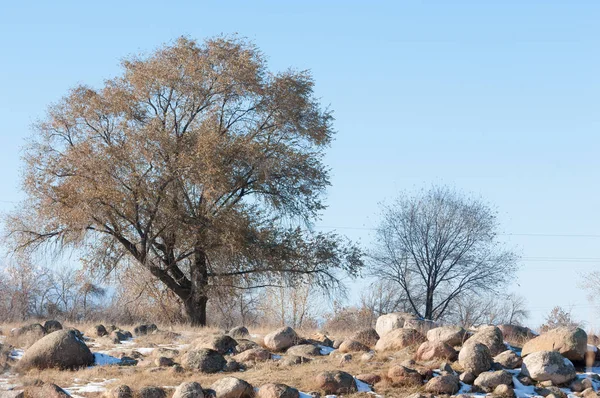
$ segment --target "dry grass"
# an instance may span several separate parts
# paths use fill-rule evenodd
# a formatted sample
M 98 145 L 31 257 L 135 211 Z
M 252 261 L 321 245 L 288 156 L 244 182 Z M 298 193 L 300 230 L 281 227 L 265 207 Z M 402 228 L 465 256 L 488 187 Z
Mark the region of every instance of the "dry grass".
M 174 373 L 170 368 L 108 366 L 88 368 L 75 371 L 62 371 L 51 369 L 40 371 L 32 371 L 21 376 L 21 383 L 31 383 L 35 380 L 40 380 L 57 384 L 64 387 L 69 387 L 76 383 L 81 384 L 109 379 L 117 380 L 106 385 L 108 389 L 124 384 L 137 391 L 146 386 L 159 386 L 165 388 L 173 388 L 185 381 L 196 381 L 206 388 L 219 379 L 226 375 L 240 378 L 257 387 L 267 383 L 283 383 L 303 391 L 317 391 L 315 383 L 316 376 L 323 371 L 342 370 L 351 374 L 372 373 L 384 376 L 390 366 L 390 361 L 387 355 L 380 354 L 367 363 L 363 363 L 359 361 L 360 354 L 356 354 L 354 361 L 340 365 L 339 357 L 324 357 L 316 358 L 312 362 L 289 367 L 280 367 L 273 361 L 258 364 L 254 367 L 244 372 L 206 374 L 195 372 Z M 384 381 L 377 386 L 388 392 L 385 396 L 399 396 L 412 390 L 404 388 L 398 388 Z M 400 361 L 408 358 L 396 358 Z M 356 398 L 363 394 L 355 394 Z
M 99 366 L 72 371 L 63 371 L 52 369 L 33 371 L 20 375 L 19 382 L 26 384 L 39 380 L 54 383 L 65 388 L 89 383 L 112 380 L 104 386 L 108 389 L 124 384 L 130 386 L 134 391 L 146 386 L 156 386 L 171 389 L 186 381 L 197 381 L 206 389 L 215 381 L 225 376 L 233 376 L 245 380 L 256 387 L 269 383 L 284 383 L 305 392 L 317 391 L 316 376 L 323 371 L 342 370 L 354 375 L 369 373 L 380 375 L 383 379 L 376 387 L 376 391 L 390 397 L 403 397 L 417 390 L 395 386 L 386 378 L 387 371 L 392 363 L 400 362 L 411 357 L 415 349 L 394 353 L 376 354 L 369 362 L 360 362 L 361 353 L 355 353 L 352 361 L 341 364 L 339 355 L 318 357 L 309 363 L 289 367 L 279 366 L 276 361 L 262 362 L 243 372 L 208 374 L 193 372 L 176 373 L 170 368 L 155 368 L 152 360 L 155 356 L 155 352 L 149 354 L 135 367 Z M 88 343 L 94 351 L 107 351 L 117 357 L 121 352 L 126 354 L 139 347 L 160 347 L 179 348 L 180 354 L 175 359 L 178 363 L 185 351 L 181 349 L 181 345 L 189 343 L 197 338 L 222 331 L 216 328 L 172 327 L 159 325 L 159 333 L 137 337 L 134 345 L 113 344 L 110 339 L 104 338 L 91 339 Z M 251 333 L 256 336 L 253 340 L 262 344 L 262 337 L 272 331 L 274 328 L 252 328 Z M 65 324 L 64 327 L 73 327 L 85 331 L 92 330 L 95 324 Z M 98 397 L 104 393 L 87 393 L 76 392 L 77 396 Z M 309 337 L 317 331 L 304 329 L 298 333 L 304 337 Z M 134 325 L 118 325 L 121 329 L 133 331 Z M 371 395 L 362 393 L 349 395 L 347 397 L 366 397 Z M 11 325 L 11 327 L 18 327 L 23 325 Z M 0 329 L 7 329 L 3 324 Z M 176 336 L 168 331 L 176 332 Z

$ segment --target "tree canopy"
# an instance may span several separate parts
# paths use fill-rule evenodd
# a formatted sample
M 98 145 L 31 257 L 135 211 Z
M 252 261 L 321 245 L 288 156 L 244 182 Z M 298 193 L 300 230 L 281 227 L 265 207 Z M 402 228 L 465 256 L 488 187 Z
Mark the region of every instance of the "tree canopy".
M 439 320 L 457 299 L 469 293 L 497 291 L 506 285 L 516 269 L 516 255 L 497 240 L 497 221 L 494 212 L 484 203 L 445 187 L 435 187 L 416 196 L 402 195 L 393 204 L 383 206 L 382 220 L 377 230 L 375 247 L 370 256 L 373 275 L 379 278 L 395 282 L 410 305 L 411 311 L 425 319 Z
M 126 264 L 144 267 L 178 296 L 192 324 L 206 325 L 206 303 L 216 289 L 241 289 L 295 282 L 310 274 L 311 282 L 329 289 L 340 285 L 339 271 L 355 274 L 362 265 L 361 250 L 332 234 L 312 233 L 310 227 L 323 208 L 323 196 L 330 179 L 322 158 L 334 135 L 331 111 L 323 108 L 313 94 L 314 81 L 308 71 L 268 72 L 264 55 L 252 44 L 240 38 L 218 37 L 199 43 L 184 37 L 147 55 L 131 57 L 122 62 L 123 73 L 97 89 L 84 85 L 73 88 L 61 101 L 49 107 L 46 118 L 36 124 L 30 144 L 26 147 L 23 184 L 27 198 L 5 223 L 15 247 L 30 252 L 54 242 L 59 249 L 74 248 L 82 252 L 86 266 L 111 270 Z

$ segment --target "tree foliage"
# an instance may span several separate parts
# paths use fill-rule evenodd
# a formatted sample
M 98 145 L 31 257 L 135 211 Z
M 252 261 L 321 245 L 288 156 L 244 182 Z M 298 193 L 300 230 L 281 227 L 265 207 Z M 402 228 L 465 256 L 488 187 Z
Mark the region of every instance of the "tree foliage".
M 110 270 L 127 263 L 144 267 L 180 299 L 192 324 L 206 324 L 206 303 L 218 289 L 240 289 L 292 283 L 309 273 L 314 284 L 327 288 L 339 286 L 338 270 L 354 274 L 362 264 L 360 251 L 331 234 L 310 234 L 306 229 L 324 207 L 321 197 L 329 184 L 328 171 L 321 160 L 333 137 L 331 111 L 323 109 L 313 95 L 313 79 L 307 71 L 268 72 L 263 54 L 254 45 L 241 39 L 219 37 L 201 43 L 184 38 L 149 55 L 131 57 L 123 62 L 123 75 L 107 81 L 99 90 L 86 86 L 75 87 L 64 99 L 49 108 L 47 117 L 37 124 L 25 157 L 24 187 L 28 197 L 19 211 L 9 217 L 7 225 L 15 247 L 31 251 L 54 241 L 61 249 L 73 247 L 82 252 L 88 266 Z
M 480 201 L 467 197 L 447 188 L 435 188 L 416 196 L 401 196 L 392 205 L 383 205 L 383 218 L 377 230 L 375 247 L 370 256 L 374 276 L 394 282 L 404 292 L 413 312 L 419 316 L 435 320 L 441 318 L 455 300 L 467 293 L 482 291 L 496 291 L 508 282 L 516 267 L 516 256 L 497 241 L 497 223 L 495 215 L 489 207 Z

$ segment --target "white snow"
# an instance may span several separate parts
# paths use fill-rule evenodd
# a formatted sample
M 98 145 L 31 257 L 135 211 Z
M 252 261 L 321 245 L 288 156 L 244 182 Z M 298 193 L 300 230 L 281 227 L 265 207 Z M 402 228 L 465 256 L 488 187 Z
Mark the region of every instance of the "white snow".
M 146 355 L 152 353 L 155 349 L 156 348 L 148 347 L 143 347 L 139 348 L 134 348 L 134 350 L 142 354 L 142 355 Z
M 328 355 L 335 350 L 331 347 L 328 347 L 323 345 L 318 345 L 318 346 L 320 350 L 321 355 Z
M 534 386 L 526 386 L 521 383 L 518 379 L 516 375 L 513 375 L 514 392 L 518 398 L 527 398 L 535 396 L 538 396 L 536 395 Z M 510 372 L 514 374 L 516 372 Z
M 98 366 L 102 366 L 119 364 L 121 361 L 121 359 L 114 357 L 104 353 L 98 352 L 97 352 L 93 354 L 94 356 L 94 364 Z
M 24 350 L 20 349 L 13 349 L 9 356 L 11 358 L 15 360 L 20 360 L 22 357 L 24 353 Z
M 372 392 L 370 385 L 362 381 L 355 378 L 355 380 L 357 387 L 357 391 L 360 392 Z
M 107 379 L 101 381 L 91 382 L 84 384 L 76 384 L 70 387 L 63 389 L 67 392 L 74 397 L 78 397 L 74 393 L 95 393 L 104 392 L 107 390 L 106 387 L 107 384 L 117 381 L 117 379 Z

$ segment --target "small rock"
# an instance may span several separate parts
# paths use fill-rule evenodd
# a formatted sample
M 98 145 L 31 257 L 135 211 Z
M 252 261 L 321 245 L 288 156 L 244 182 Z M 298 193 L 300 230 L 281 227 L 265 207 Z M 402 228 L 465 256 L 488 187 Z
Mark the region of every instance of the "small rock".
M 166 394 L 165 390 L 159 387 L 151 386 L 147 386 L 142 388 L 141 388 L 136 395 L 137 397 L 142 398 L 167 398 L 167 394 Z
M 436 394 L 447 394 L 452 395 L 459 391 L 460 385 L 458 377 L 454 375 L 443 375 L 434 377 L 427 382 L 425 386 L 425 391 Z
M 322 390 L 327 394 L 350 394 L 356 392 L 357 388 L 355 380 L 353 376 L 343 371 L 326 371 L 317 375 L 316 380 L 316 384 L 320 390 Z
M 172 398 L 204 398 L 203 390 L 200 384 L 196 382 L 184 382 L 176 388 Z
M 257 393 L 256 398 L 299 398 L 299 391 L 296 389 L 288 386 L 284 384 L 276 383 L 269 383 L 260 387 Z

